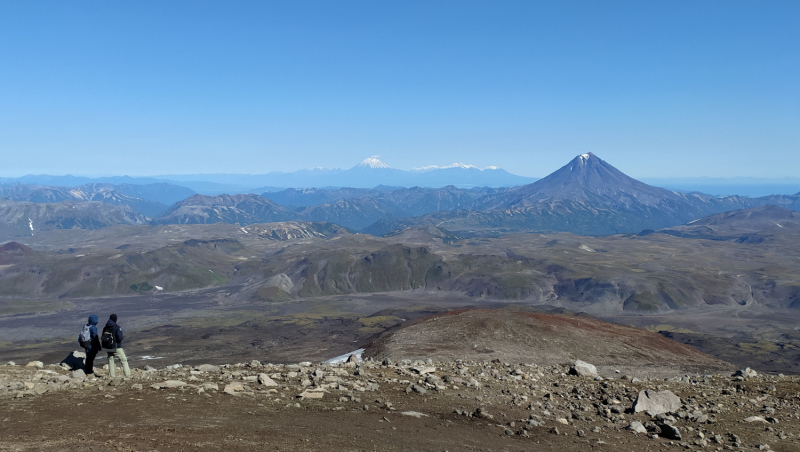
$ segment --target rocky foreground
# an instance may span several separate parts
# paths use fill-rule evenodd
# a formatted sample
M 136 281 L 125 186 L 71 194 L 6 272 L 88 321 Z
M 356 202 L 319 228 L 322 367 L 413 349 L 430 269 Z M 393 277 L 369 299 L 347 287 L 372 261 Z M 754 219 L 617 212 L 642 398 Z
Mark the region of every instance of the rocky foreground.
M 61 450 L 68 446 L 83 450 L 251 450 L 267 446 L 279 450 L 530 450 L 534 444 L 537 450 L 665 450 L 672 449 L 800 451 L 800 380 L 797 376 L 761 375 L 747 368 L 732 375 L 687 375 L 666 379 L 639 379 L 620 374 L 613 378 L 599 377 L 593 365 L 579 361 L 568 365 L 541 366 L 520 363 L 447 361 L 359 361 L 354 354 L 345 364 L 266 364 L 255 361 L 245 364 L 153 367 L 134 369 L 131 377 L 110 378 L 103 370 L 88 379 L 81 370 L 70 370 L 68 364 L 44 366 L 41 362 L 0 366 L 0 450 Z

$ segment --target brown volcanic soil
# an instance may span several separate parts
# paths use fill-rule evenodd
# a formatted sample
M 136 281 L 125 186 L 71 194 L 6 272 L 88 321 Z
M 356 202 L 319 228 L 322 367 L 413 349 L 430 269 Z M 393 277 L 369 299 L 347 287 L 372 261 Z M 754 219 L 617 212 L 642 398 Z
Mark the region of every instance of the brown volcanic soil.
M 449 383 L 435 386 L 425 382 L 407 364 L 385 365 L 367 362 L 357 368 L 325 365 L 291 366 L 252 363 L 223 366 L 217 371 L 195 371 L 190 367 L 145 372 L 135 368 L 132 378 L 112 380 L 100 370 L 101 378 L 87 381 L 69 379 L 66 370 L 51 365 L 44 369 L 0 365 L 0 451 L 227 451 L 390 451 L 580 451 L 672 451 L 692 449 L 728 450 L 739 440 L 747 451 L 767 443 L 776 452 L 796 451 L 800 445 L 800 395 L 797 377 L 760 376 L 741 381 L 727 376 L 697 376 L 679 381 L 610 379 L 602 381 L 566 375 L 566 366 L 541 366 L 490 362 L 436 363 L 435 373 Z M 680 397 L 683 404 L 675 422 L 683 436 L 681 440 L 649 437 L 626 430 L 631 421 L 651 422 L 649 415 L 629 411 L 640 390 L 669 389 Z M 300 381 L 314 378 L 322 399 L 301 399 L 296 396 L 309 388 Z M 259 373 L 269 373 L 279 386 L 268 388 L 254 380 Z M 150 389 L 165 380 L 189 382 L 181 388 Z M 747 417 L 756 415 L 774 417 L 775 424 L 742 422 Z M 697 410 L 708 415 L 706 423 L 688 419 L 685 414 Z M 245 388 L 231 396 L 221 389 L 236 382 Z M 429 388 L 426 393 L 407 390 L 413 383 Z M 480 408 L 494 417 L 465 415 Z M 477 379 L 479 385 L 466 384 L 456 378 Z M 24 382 L 34 385 L 34 389 L 14 389 Z M 206 383 L 217 384 L 219 389 L 200 390 Z M 407 411 L 422 413 L 419 419 L 401 414 Z M 609 409 L 617 405 L 626 410 L 625 414 Z M 43 395 L 36 392 L 41 386 L 48 389 Z M 764 415 L 764 406 L 774 411 Z M 311 376 L 322 371 L 323 378 Z M 363 390 L 371 384 L 379 387 Z
M 474 360 L 478 361 L 496 359 L 503 361 L 535 363 L 539 365 L 551 365 L 573 361 L 578 359 L 595 364 L 602 375 L 613 375 L 616 370 L 638 376 L 674 375 L 679 372 L 709 373 L 733 369 L 732 365 L 657 334 L 631 327 L 614 324 L 591 318 L 578 316 L 482 309 L 455 311 L 427 318 L 413 325 L 383 336 L 369 347 L 364 355 L 380 360 L 387 358 L 395 360 L 432 358 L 436 360 Z

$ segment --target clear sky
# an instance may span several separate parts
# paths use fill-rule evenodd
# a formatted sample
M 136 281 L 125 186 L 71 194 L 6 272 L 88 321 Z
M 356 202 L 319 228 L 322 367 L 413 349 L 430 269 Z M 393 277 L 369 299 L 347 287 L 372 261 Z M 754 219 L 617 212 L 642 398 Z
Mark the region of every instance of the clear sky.
M 316 167 L 350 167 L 372 154 L 397 169 L 460 161 L 482 167 L 496 165 L 520 175 L 545 176 L 578 154 L 591 151 L 633 177 L 798 177 L 800 160 L 800 1 L 787 1 L 426 1 L 422 2 L 340 1 L 22 1 L 0 0 L 0 177 L 29 174 L 140 175 L 199 173 L 262 173 Z

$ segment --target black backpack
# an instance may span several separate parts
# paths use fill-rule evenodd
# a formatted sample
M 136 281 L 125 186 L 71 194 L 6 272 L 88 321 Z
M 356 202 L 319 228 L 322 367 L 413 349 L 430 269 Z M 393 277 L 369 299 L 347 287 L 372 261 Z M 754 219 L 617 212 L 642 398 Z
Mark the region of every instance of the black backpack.
M 103 330 L 101 337 L 101 345 L 103 349 L 116 350 L 116 343 L 113 326 L 106 326 Z

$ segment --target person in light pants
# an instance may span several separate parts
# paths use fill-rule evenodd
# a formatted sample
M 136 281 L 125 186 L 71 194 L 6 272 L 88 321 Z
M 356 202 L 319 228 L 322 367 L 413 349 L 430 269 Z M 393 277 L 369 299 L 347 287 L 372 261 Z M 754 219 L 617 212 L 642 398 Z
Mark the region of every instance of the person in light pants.
M 116 323 L 117 319 L 117 314 L 111 314 L 109 319 L 104 328 L 104 332 L 109 328 L 113 333 L 116 349 L 108 349 L 108 366 L 110 375 L 113 379 L 115 376 L 115 364 L 114 357 L 118 358 L 123 368 L 124 375 L 128 378 L 131 374 L 126 355 L 122 347 L 123 335 L 122 328 Z

